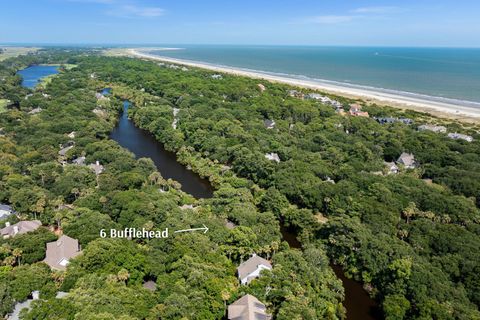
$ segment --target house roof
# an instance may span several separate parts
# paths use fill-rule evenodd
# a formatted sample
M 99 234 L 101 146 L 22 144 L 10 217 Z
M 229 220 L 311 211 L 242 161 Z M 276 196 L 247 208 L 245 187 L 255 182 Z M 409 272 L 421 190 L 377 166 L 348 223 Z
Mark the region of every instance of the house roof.
M 228 320 L 267 320 L 271 318 L 266 312 L 266 306 L 255 297 L 251 295 L 247 294 L 242 297 L 233 303 L 228 307 Z
M 266 119 L 264 121 L 264 126 L 267 128 L 273 128 L 275 125 L 276 124 L 274 120 Z
M 8 236 L 12 237 L 18 234 L 22 234 L 33 231 L 39 228 L 42 224 L 39 220 L 33 220 L 31 221 L 21 221 L 15 224 L 6 227 L 0 230 L 0 235 L 4 236 Z
M 253 256 L 246 261 L 239 265 L 237 269 L 238 275 L 240 279 L 242 279 L 246 277 L 258 268 L 259 265 L 263 265 L 269 268 L 270 269 L 272 269 L 272 264 L 271 266 L 270 262 L 263 258 L 254 254 Z
M 398 159 L 397 162 L 406 166 L 412 166 L 415 164 L 415 160 L 414 155 L 409 153 L 403 152 Z
M 155 291 L 157 286 L 155 282 L 153 281 L 148 281 L 143 284 L 143 288 L 144 288 L 151 291 Z
M 99 163 L 99 161 L 96 161 L 96 163 L 93 163 L 88 166 L 88 167 L 94 171 L 96 175 L 102 174 L 104 170 L 104 166 Z
M 5 217 L 9 216 L 15 212 L 11 206 L 3 204 L 0 204 L 0 219 L 7 218 Z
M 72 159 L 72 163 L 76 164 L 77 165 L 84 165 L 86 158 L 85 156 L 82 156 L 77 158 L 73 160 Z
M 58 240 L 53 242 L 47 243 L 46 256 L 44 262 L 49 265 L 52 269 L 61 270 L 65 270 L 68 263 L 70 259 L 74 258 L 81 253 L 78 241 L 77 239 L 74 239 L 63 234 Z

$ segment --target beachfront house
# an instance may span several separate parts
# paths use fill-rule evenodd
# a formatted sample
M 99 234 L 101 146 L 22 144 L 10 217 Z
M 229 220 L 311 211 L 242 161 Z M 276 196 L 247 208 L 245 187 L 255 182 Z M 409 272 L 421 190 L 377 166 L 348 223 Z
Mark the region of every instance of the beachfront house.
M 305 96 L 304 93 L 301 92 L 297 90 L 289 90 L 288 93 L 289 96 L 295 98 L 304 99 Z
M 374 118 L 378 123 L 382 124 L 386 124 L 401 123 L 408 125 L 411 125 L 413 122 L 413 120 L 408 118 L 401 118 L 385 117 L 381 117 L 379 118 Z
M 15 212 L 11 206 L 4 204 L 0 204 L 0 220 L 6 219 L 6 218 L 15 213 Z
M 223 79 L 223 76 L 220 74 L 214 74 L 210 77 L 213 79 L 219 80 Z
M 330 101 L 330 99 L 329 98 L 317 93 L 310 93 L 306 95 L 305 94 L 305 99 L 310 100 L 318 100 L 324 102 Z
M 425 125 L 420 125 L 418 128 L 419 131 L 431 131 L 437 133 L 445 133 L 447 132 L 447 128 L 443 126 L 440 126 L 428 124 L 423 124 Z
M 365 117 L 369 117 L 369 116 L 368 112 L 366 112 L 362 111 L 362 106 L 358 104 L 351 104 L 350 107 L 349 114 L 352 116 Z
M 259 84 L 257 85 L 260 91 L 263 92 L 267 89 L 266 88 L 263 84 Z
M 42 224 L 39 220 L 33 220 L 31 221 L 21 221 L 17 223 L 12 225 L 8 222 L 5 224 L 5 228 L 0 229 L 0 236 L 1 236 L 5 239 L 13 237 L 17 235 L 24 234 L 29 232 L 34 231 L 39 228 Z
M 58 240 L 53 242 L 47 243 L 46 248 L 46 257 L 43 261 L 52 269 L 61 271 L 65 270 L 71 259 L 77 257 L 81 252 L 81 248 L 77 239 L 74 239 L 63 234 Z
M 472 142 L 474 140 L 472 136 L 467 135 L 458 133 L 450 133 L 449 132 L 448 137 L 455 140 L 463 140 L 468 142 Z
M 264 119 L 264 124 L 265 128 L 269 129 L 273 129 L 274 128 L 276 124 L 274 120 L 272 119 L 273 120 L 266 119 L 265 121 Z
M 228 306 L 228 320 L 270 320 L 271 316 L 266 312 L 266 306 L 255 297 L 251 295 L 247 294 Z
M 403 152 L 397 160 L 396 163 L 400 165 L 402 165 L 407 169 L 413 169 L 417 167 L 417 164 L 414 155 L 410 153 Z
M 248 284 L 254 279 L 260 276 L 261 271 L 266 270 L 272 270 L 272 266 L 269 261 L 260 257 L 253 253 L 253 256 L 246 261 L 239 265 L 237 269 L 238 277 L 242 285 Z

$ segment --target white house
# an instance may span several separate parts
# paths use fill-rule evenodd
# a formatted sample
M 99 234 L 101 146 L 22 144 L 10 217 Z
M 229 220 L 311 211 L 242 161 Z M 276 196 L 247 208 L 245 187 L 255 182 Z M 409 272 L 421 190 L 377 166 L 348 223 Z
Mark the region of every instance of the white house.
M 463 140 L 468 142 L 472 142 L 473 141 L 473 137 L 468 135 L 457 133 L 450 133 L 449 132 L 448 137 L 455 140 Z
M 281 160 L 280 159 L 277 153 L 267 153 L 266 155 L 265 153 L 265 158 L 271 161 L 276 161 L 274 162 L 280 163 Z
M 272 270 L 272 266 L 269 261 L 258 256 L 255 253 L 251 258 L 239 265 L 237 269 L 238 277 L 242 285 L 245 285 L 249 283 L 254 279 L 259 277 L 262 270 Z
M 11 206 L 3 204 L 0 204 L 0 220 L 4 219 L 11 215 L 11 214 L 15 213 L 15 212 Z

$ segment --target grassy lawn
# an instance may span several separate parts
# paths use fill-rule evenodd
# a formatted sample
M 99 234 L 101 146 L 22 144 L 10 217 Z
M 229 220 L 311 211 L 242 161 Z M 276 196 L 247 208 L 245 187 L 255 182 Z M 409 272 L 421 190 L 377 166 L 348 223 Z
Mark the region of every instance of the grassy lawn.
M 37 51 L 40 48 L 28 47 L 0 47 L 0 48 L 4 50 L 0 55 L 0 61 L 2 61 L 9 58 L 18 56 Z

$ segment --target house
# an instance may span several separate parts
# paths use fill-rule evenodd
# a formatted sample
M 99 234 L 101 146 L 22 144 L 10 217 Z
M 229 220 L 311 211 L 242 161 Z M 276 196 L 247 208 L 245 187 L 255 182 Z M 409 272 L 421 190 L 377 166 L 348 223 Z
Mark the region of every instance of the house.
M 69 264 L 70 260 L 76 257 L 81 253 L 81 249 L 79 245 L 78 240 L 69 237 L 63 234 L 58 240 L 53 242 L 47 243 L 46 252 L 46 257 L 44 261 L 51 269 L 58 270 L 66 270 L 66 266 Z
M 263 84 L 259 84 L 257 85 L 260 91 L 263 92 L 267 89 L 266 88 Z
M 251 295 L 247 294 L 228 306 L 228 320 L 268 320 L 272 318 L 266 311 L 266 306 L 262 303 L 255 297 Z
M 423 124 L 425 125 L 420 125 L 418 128 L 419 131 L 430 131 L 438 133 L 445 133 L 447 132 L 447 128 L 443 126 L 440 126 L 428 124 Z
M 381 124 L 392 124 L 397 122 L 402 123 L 407 125 L 411 125 L 413 122 L 413 120 L 408 118 L 399 118 L 385 117 L 381 117 L 379 118 L 375 118 L 375 120 Z
M 193 210 L 194 208 L 195 207 L 191 204 L 185 204 L 181 206 L 179 206 L 180 211 L 181 210 Z
M 292 97 L 302 99 L 304 99 L 305 96 L 304 93 L 301 92 L 296 90 L 289 90 L 288 93 L 289 96 Z
M 88 167 L 94 171 L 97 176 L 104 172 L 104 166 L 100 164 L 101 163 L 97 160 L 94 165 L 93 163 L 88 166 Z
M 368 112 L 366 112 L 362 111 L 362 106 L 358 104 L 351 104 L 349 114 L 352 116 L 365 117 L 369 117 L 369 116 Z
M 72 160 L 72 163 L 76 165 L 84 165 L 85 163 L 86 158 L 85 156 L 82 156 L 78 157 L 76 159 Z
M 276 121 L 272 120 L 267 119 L 265 120 L 264 121 L 264 126 L 268 129 L 272 129 L 274 128 L 276 123 L 274 122 Z
M 3 204 L 0 204 L 0 220 L 6 219 L 9 216 L 15 213 L 15 212 L 11 206 Z
M 223 76 L 219 74 L 215 74 L 210 77 L 213 79 L 217 79 L 218 80 L 223 79 Z
M 449 132 L 448 137 L 455 140 L 463 140 L 468 142 L 472 142 L 474 140 L 473 137 L 468 135 L 456 133 L 450 133 Z
M 232 230 L 238 226 L 233 222 L 227 219 L 225 219 L 225 226 L 227 229 Z
M 416 162 L 413 154 L 403 152 L 397 160 L 396 163 L 402 165 L 406 168 L 409 169 L 413 169 L 417 167 L 417 163 Z
M 0 229 L 0 234 L 4 239 L 13 237 L 17 235 L 24 234 L 29 232 L 34 231 L 39 228 L 42 224 L 41 222 L 37 220 L 32 220 L 34 221 L 21 221 L 17 223 L 12 225 L 11 226 L 9 222 L 6 223 L 6 227 L 2 229 Z
M 39 107 L 38 107 L 36 108 L 35 108 L 28 112 L 28 114 L 32 115 L 37 114 L 43 111 L 43 109 Z
M 156 291 L 157 285 L 154 281 L 151 280 L 146 282 L 141 286 L 146 289 L 153 292 Z
M 398 121 L 404 124 L 409 125 L 413 124 L 413 120 L 408 118 L 399 118 Z
M 315 93 L 308 93 L 310 94 L 305 95 L 305 99 L 312 100 L 323 100 L 327 97 L 322 96 L 321 94 Z M 327 99 L 329 100 L 328 97 Z
M 76 133 L 77 132 L 73 131 L 67 135 L 69 138 L 74 139 L 76 137 Z
M 266 155 L 265 153 L 265 158 L 269 160 L 274 161 L 278 163 L 280 163 L 280 159 L 277 153 L 267 153 Z
M 251 258 L 239 265 L 237 269 L 238 277 L 242 285 L 245 285 L 249 283 L 254 279 L 259 277 L 262 270 L 272 270 L 272 266 L 269 261 L 258 256 L 255 253 Z
M 387 169 L 387 173 L 390 174 L 395 174 L 399 173 L 399 169 L 397 165 L 393 162 L 386 162 L 384 163 Z
M 107 99 L 106 98 L 102 93 L 98 92 L 95 94 L 96 99 L 101 100 Z

